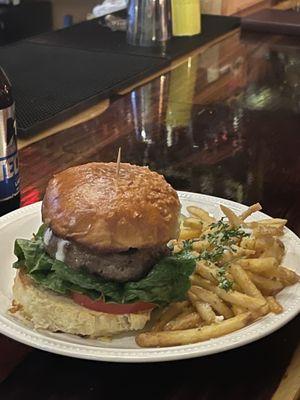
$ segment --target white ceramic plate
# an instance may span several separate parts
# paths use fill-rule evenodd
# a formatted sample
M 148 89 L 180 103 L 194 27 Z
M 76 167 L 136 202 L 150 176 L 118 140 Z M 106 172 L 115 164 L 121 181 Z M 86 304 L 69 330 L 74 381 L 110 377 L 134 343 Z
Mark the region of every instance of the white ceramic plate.
M 15 258 L 13 254 L 13 246 L 15 238 L 30 238 L 37 229 L 41 223 L 40 211 L 41 203 L 37 203 L 12 212 L 0 219 L 0 253 L 1 257 L 0 280 L 0 332 L 16 340 L 36 348 L 59 354 L 80 358 L 96 360 L 122 362 L 148 362 L 176 360 L 202 356 L 220 352 L 235 348 L 257 340 L 269 334 L 283 326 L 300 312 L 300 284 L 286 288 L 277 296 L 285 311 L 278 315 L 270 314 L 258 321 L 238 331 L 219 338 L 196 344 L 165 348 L 146 349 L 140 348 L 135 344 L 134 335 L 125 335 L 108 342 L 85 339 L 65 334 L 33 330 L 31 326 L 20 322 L 11 316 L 7 315 L 7 310 L 10 304 L 12 296 L 11 289 L 15 272 L 11 265 Z M 219 198 L 186 192 L 179 192 L 184 212 L 186 206 L 194 204 L 203 208 L 218 218 L 222 216 L 218 205 L 222 203 L 238 213 L 243 211 L 246 207 L 237 203 Z M 285 264 L 300 272 L 300 239 L 286 228 L 284 237 L 287 253 Z M 259 219 L 267 217 L 262 213 L 256 213 L 251 219 Z

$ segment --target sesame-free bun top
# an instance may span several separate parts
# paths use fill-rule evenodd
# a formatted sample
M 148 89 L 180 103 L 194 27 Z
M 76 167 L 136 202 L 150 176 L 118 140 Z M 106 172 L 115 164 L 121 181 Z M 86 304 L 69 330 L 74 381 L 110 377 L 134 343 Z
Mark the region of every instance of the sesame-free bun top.
M 178 236 L 180 205 L 176 191 L 166 182 L 163 176 L 151 171 L 146 167 L 137 166 L 121 162 L 118 178 L 116 174 L 117 167 L 116 163 L 90 163 L 70 168 L 54 176 L 48 184 L 42 206 L 42 216 L 44 223 L 48 224 L 55 234 L 64 239 L 68 239 L 91 249 L 104 252 L 116 252 L 125 251 L 131 248 L 145 248 L 163 244 Z

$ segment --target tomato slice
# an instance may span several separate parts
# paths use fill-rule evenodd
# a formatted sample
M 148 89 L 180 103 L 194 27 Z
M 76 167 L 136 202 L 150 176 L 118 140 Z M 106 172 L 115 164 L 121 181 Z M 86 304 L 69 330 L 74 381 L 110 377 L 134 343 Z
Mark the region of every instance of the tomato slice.
M 82 306 L 95 311 L 107 313 L 112 314 L 124 314 L 135 313 L 150 310 L 156 307 L 156 305 L 152 303 L 143 302 L 139 302 L 127 304 L 106 303 L 101 300 L 92 300 L 87 296 L 83 294 L 73 292 L 72 299 L 78 304 Z

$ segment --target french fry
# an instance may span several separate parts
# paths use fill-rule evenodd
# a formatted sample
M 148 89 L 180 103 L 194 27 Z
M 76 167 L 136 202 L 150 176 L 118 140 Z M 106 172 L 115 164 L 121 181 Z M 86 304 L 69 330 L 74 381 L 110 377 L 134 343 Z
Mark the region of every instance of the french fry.
M 243 237 L 240 243 L 240 247 L 245 249 L 254 251 L 254 255 L 255 254 L 256 248 L 256 238 L 254 237 Z
M 211 306 L 207 303 L 199 301 L 195 295 L 191 292 L 189 292 L 188 295 L 189 298 L 192 303 L 197 311 L 202 320 L 207 324 L 211 324 L 215 321 L 216 317 L 216 315 L 213 310 Z
M 212 324 L 216 319 L 216 315 L 213 310 L 211 306 L 207 303 L 201 302 L 196 302 L 195 305 L 195 307 L 201 318 L 206 324 Z
M 241 288 L 243 292 L 249 296 L 265 300 L 262 294 L 259 290 L 251 280 L 247 274 L 239 265 L 235 264 L 233 264 L 230 268 L 231 273 L 234 279 L 238 284 Z
M 269 296 L 266 298 L 269 306 L 269 308 L 272 313 L 279 314 L 283 312 L 283 308 L 276 299 L 272 296 Z
M 284 285 L 285 286 L 289 286 L 294 284 L 300 281 L 300 276 L 295 272 L 289 269 L 282 266 L 280 266 L 277 270 L 276 276 Z
M 237 246 L 231 246 L 233 247 L 235 251 L 229 251 L 225 252 L 222 258 L 222 262 L 232 262 L 242 257 L 251 257 L 256 255 L 256 251 L 254 250 L 247 249 Z
M 259 237 L 255 237 L 255 250 L 263 252 L 267 249 L 272 248 L 274 244 L 275 240 L 272 236 L 261 236 Z
M 204 262 L 198 262 L 197 265 L 195 272 L 201 277 L 205 279 L 215 285 L 219 284 L 219 278 L 218 267 L 212 263 L 208 264 L 208 265 Z M 238 284 L 232 280 L 232 277 L 229 271 L 228 273 L 227 271 L 226 276 L 229 280 L 233 281 L 233 287 L 231 287 L 235 290 L 240 290 L 240 288 Z
M 211 225 L 216 220 L 204 210 L 193 206 L 187 208 L 190 216 L 181 218 L 181 232 L 179 240 L 173 240 L 173 253 L 180 253 L 184 248 L 184 240 L 193 239 L 191 253 L 199 257 L 205 249 L 207 255 L 216 250 L 221 250 L 220 255 L 215 263 L 210 261 L 199 258 L 194 274 L 190 277 L 191 287 L 188 293 L 188 301 L 171 304 L 160 316 L 154 325 L 151 332 L 139 334 L 136 339 L 137 344 L 144 347 L 169 346 L 193 343 L 220 336 L 240 328 L 270 312 L 279 313 L 284 310 L 274 296 L 286 286 L 295 284 L 300 281 L 299 274 L 281 265 L 285 250 L 283 242 L 278 238 L 282 234 L 287 221 L 277 218 L 248 222 L 244 221 L 253 213 L 260 210 L 262 206 L 258 203 L 251 206 L 238 216 L 226 206 L 220 205 L 221 209 L 228 219 L 230 226 L 237 227 L 252 228 L 251 236 L 242 238 L 233 231 L 226 233 L 227 227 L 220 224 L 220 230 L 216 231 Z
M 183 247 L 178 244 L 175 244 L 173 249 L 173 253 L 176 254 L 182 252 L 183 248 Z
M 211 282 L 208 280 L 204 279 L 197 274 L 193 274 L 190 278 L 192 285 L 200 286 L 208 290 L 211 290 L 212 286 Z
M 257 204 L 252 205 L 245 211 L 239 216 L 240 220 L 244 221 L 246 219 L 252 214 L 258 211 L 262 210 L 262 206 L 259 203 L 255 203 Z
M 236 265 L 232 265 L 230 269 L 234 279 L 238 284 L 246 295 L 260 299 L 266 303 L 262 306 L 260 310 L 261 314 L 264 315 L 268 313 L 269 309 L 268 303 L 264 301 L 266 300 L 265 299 L 262 294 L 259 290 L 251 280 L 247 274 L 239 265 L 235 264 Z
M 155 323 L 152 328 L 152 331 L 158 331 L 162 330 L 165 325 L 174 318 L 178 316 L 181 313 L 187 308 L 189 304 L 187 300 L 183 302 L 179 302 L 170 304 L 161 314 Z
M 166 331 L 172 331 L 177 330 L 194 328 L 200 325 L 201 321 L 200 315 L 196 312 L 190 312 L 187 314 L 183 313 L 185 314 L 180 315 L 175 319 L 171 321 L 170 321 L 165 325 L 163 330 Z
M 227 292 L 225 290 L 215 286 L 214 290 L 215 294 L 217 294 L 220 298 L 228 303 L 235 304 L 239 306 L 243 307 L 249 310 L 256 310 L 261 308 L 266 305 L 266 300 L 253 297 L 247 295 L 236 291 L 231 290 Z
M 252 228 L 254 228 L 258 226 L 259 225 L 269 226 L 273 227 L 282 228 L 286 225 L 287 221 L 286 219 L 274 218 L 267 218 L 269 219 L 264 219 L 256 221 L 249 222 L 247 223 L 247 227 Z
M 187 217 L 183 222 L 183 226 L 186 227 L 188 227 L 192 229 L 199 230 L 201 232 L 203 228 L 203 222 L 197 218 L 191 217 Z
M 205 279 L 206 279 L 213 283 L 213 284 L 217 284 L 218 282 L 218 272 L 216 267 L 212 264 L 208 265 L 204 262 L 200 261 L 201 262 L 197 262 L 196 271 L 197 275 L 198 274 Z
M 261 257 L 270 257 L 268 256 L 274 257 L 277 259 L 278 263 L 281 263 L 283 259 L 285 253 L 285 249 L 284 245 L 280 239 L 268 237 L 269 238 L 265 238 L 265 240 L 269 240 L 270 245 L 265 247 L 261 253 Z
M 253 228 L 253 235 L 257 237 L 262 236 L 281 236 L 283 233 L 283 227 L 272 226 L 270 225 L 256 224 L 258 225 Z
M 192 245 L 192 248 L 194 251 L 201 252 L 209 248 L 210 247 L 210 243 L 206 240 L 196 240 L 198 241 L 194 241 Z
M 187 210 L 190 214 L 191 215 L 198 218 L 202 221 L 207 225 L 209 225 L 215 222 L 215 218 L 210 216 L 209 213 L 202 209 L 198 207 L 194 206 L 189 206 L 188 205 Z
M 265 237 L 267 236 L 257 238 L 257 237 L 252 236 L 250 237 L 243 238 L 240 244 L 240 247 L 250 250 L 254 251 L 254 256 L 259 257 L 264 253 L 265 253 L 265 257 L 270 256 L 272 256 L 272 254 L 266 254 L 266 250 L 273 247 L 275 240 L 273 237 Z
M 163 347 L 181 345 L 190 344 L 200 342 L 225 335 L 235 331 L 244 327 L 251 322 L 253 318 L 250 312 L 247 312 L 228 319 L 221 322 L 210 325 L 207 325 L 199 328 L 173 331 L 153 332 L 140 333 L 136 338 L 136 343 L 142 347 Z
M 200 236 L 201 232 L 200 230 L 188 228 L 184 228 L 180 230 L 179 240 L 188 240 L 196 238 Z
M 268 219 L 260 220 L 261 223 L 269 225 L 281 226 L 283 227 L 287 224 L 288 220 L 287 219 L 275 218 L 271 218 L 273 219 Z
M 266 258 L 261 257 L 263 258 L 242 259 L 238 261 L 238 264 L 244 268 L 246 270 L 248 270 L 254 273 L 260 274 L 266 276 L 275 276 L 276 272 L 278 269 L 278 261 L 273 257 L 264 257 Z
M 203 278 L 199 275 L 198 274 L 194 274 L 190 279 L 192 284 L 198 286 L 200 286 L 208 290 L 213 291 L 214 291 L 214 286 L 213 282 Z M 233 284 L 232 288 L 235 290 L 240 290 L 240 288 L 236 282 L 233 282 Z M 227 275 L 229 280 L 233 280 L 229 272 Z
M 219 298 L 217 294 L 198 286 L 192 286 L 190 290 L 198 299 L 209 304 L 218 314 L 222 315 L 226 318 L 230 318 L 233 314 L 230 308 Z
M 273 295 L 281 291 L 284 287 L 284 286 L 280 281 L 272 279 L 269 279 L 259 275 L 253 273 L 249 271 L 247 271 L 248 276 L 249 276 L 252 281 L 261 291 L 264 295 Z
M 242 226 L 243 220 L 238 217 L 232 210 L 225 206 L 221 204 L 220 207 L 222 211 L 226 216 L 227 217 L 229 222 L 231 226 L 236 227 Z
M 244 308 L 236 305 L 234 303 L 232 306 L 232 310 L 234 314 L 234 315 L 238 315 L 243 313 L 248 311 Z
M 266 299 L 266 306 L 265 306 L 261 308 L 256 310 L 252 310 L 251 313 L 254 321 L 266 315 L 270 312 L 270 308 L 268 303 Z

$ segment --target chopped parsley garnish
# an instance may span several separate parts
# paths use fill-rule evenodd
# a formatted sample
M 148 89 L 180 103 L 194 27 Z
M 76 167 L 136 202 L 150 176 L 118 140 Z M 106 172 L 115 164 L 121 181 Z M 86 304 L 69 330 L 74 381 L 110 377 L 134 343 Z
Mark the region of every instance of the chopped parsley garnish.
M 227 250 L 233 253 L 237 252 L 235 246 L 242 238 L 250 236 L 249 234 L 244 231 L 239 227 L 232 227 L 221 218 L 218 222 L 214 223 L 209 226 L 209 233 L 202 236 L 201 240 L 207 240 L 210 246 L 200 254 L 199 259 L 208 262 L 213 262 L 218 268 L 218 274 L 219 287 L 223 289 L 227 292 L 233 288 L 233 281 L 227 278 L 227 270 L 230 265 L 228 262 L 221 264 L 221 260 Z
M 226 291 L 228 291 L 232 289 L 233 285 L 233 281 L 227 278 L 226 274 L 227 272 L 225 267 L 223 266 L 224 267 L 220 267 L 217 274 L 218 276 L 219 285 L 218 286 Z
M 241 239 L 250 235 L 244 231 L 241 227 L 232 227 L 222 218 L 217 222 L 210 225 L 208 229 L 208 232 L 198 239 L 185 240 L 184 239 L 182 253 L 193 252 L 193 243 L 200 241 L 207 241 L 208 245 L 205 250 L 201 251 L 197 259 L 210 263 L 214 263 L 218 268 L 217 278 L 219 283 L 219 287 L 227 291 L 231 290 L 234 282 L 227 277 L 227 270 L 230 265 L 230 262 L 222 262 L 222 259 L 226 251 L 233 253 L 237 253 L 236 245 L 238 245 Z
M 238 250 L 234 247 L 242 238 L 250 236 L 249 234 L 245 232 L 239 227 L 232 227 L 224 221 L 224 218 L 223 218 L 217 222 L 210 225 L 208 233 L 202 237 L 203 240 L 207 240 L 209 243 L 209 248 L 205 250 L 200 254 L 199 259 L 212 262 L 219 267 L 217 276 L 218 274 L 219 287 L 227 291 L 231 290 L 233 286 L 233 282 L 227 276 L 227 268 L 230 264 L 227 262 L 222 265 L 218 265 L 224 255 L 225 251 L 229 251 L 234 253 Z
M 214 249 L 210 250 L 205 250 L 200 254 L 199 259 L 212 262 L 215 263 L 219 261 L 222 257 L 224 253 L 225 249 L 224 250 L 223 246 L 216 246 Z
M 219 287 L 227 291 L 232 290 L 234 282 L 228 278 L 227 272 L 232 260 L 228 261 L 221 260 L 226 252 L 237 253 L 237 246 L 243 238 L 251 236 L 240 227 L 233 227 L 228 224 L 224 217 L 217 222 L 210 224 L 206 233 L 199 238 L 186 240 L 182 241 L 182 248 L 181 253 L 186 254 L 190 253 L 191 257 L 199 261 L 203 261 L 208 264 L 212 263 L 218 267 L 217 278 Z M 193 251 L 193 244 L 200 241 L 206 241 L 207 244 L 206 249 L 202 250 L 198 255 L 194 256 Z M 235 257 L 236 260 L 241 257 Z
M 183 251 L 193 251 L 193 243 L 194 243 L 200 240 L 201 239 L 188 239 L 190 240 L 185 240 L 182 242 L 183 246 Z
M 223 289 L 227 292 L 232 289 L 233 283 L 234 282 L 226 278 L 222 278 L 224 279 L 220 280 L 219 287 Z
M 236 243 L 238 239 L 243 239 L 241 238 L 251 236 L 239 227 L 231 227 L 228 223 L 224 222 L 224 216 L 221 220 L 216 223 L 211 224 L 209 228 L 211 232 L 204 236 L 212 244 L 216 243 L 220 244 L 229 245 Z
M 210 225 L 209 228 L 209 232 L 200 239 L 209 241 L 209 248 L 201 253 L 199 258 L 203 260 L 210 261 L 216 263 L 221 259 L 226 251 L 236 252 L 237 251 L 234 246 L 238 241 L 245 237 L 251 236 L 245 232 L 239 227 L 238 228 L 232 227 L 224 221 L 224 218 L 223 218 L 217 222 Z
M 184 240 L 183 243 L 183 251 L 192 251 L 193 241 L 194 240 Z

